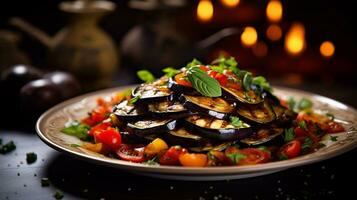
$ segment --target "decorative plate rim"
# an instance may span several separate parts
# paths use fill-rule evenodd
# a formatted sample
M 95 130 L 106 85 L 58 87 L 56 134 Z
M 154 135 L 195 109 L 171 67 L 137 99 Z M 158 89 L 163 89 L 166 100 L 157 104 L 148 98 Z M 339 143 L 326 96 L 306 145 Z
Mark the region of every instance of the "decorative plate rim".
M 201 176 L 206 175 L 211 176 L 232 175 L 260 173 L 268 171 L 278 171 L 294 167 L 310 164 L 331 158 L 339 155 L 351 150 L 357 146 L 357 125 L 356 121 L 352 121 L 351 129 L 346 131 L 347 138 L 346 136 L 347 144 L 344 140 L 335 142 L 340 143 L 341 147 L 324 154 L 321 150 L 302 156 L 293 159 L 281 161 L 276 161 L 262 164 L 245 166 L 225 166 L 200 168 L 194 167 L 170 166 L 157 166 L 147 165 L 114 159 L 106 157 L 102 157 L 90 155 L 83 153 L 77 152 L 66 147 L 56 143 L 46 136 L 42 129 L 45 124 L 43 124 L 49 117 L 60 110 L 76 103 L 80 103 L 84 99 L 97 96 L 101 94 L 109 94 L 117 91 L 121 91 L 130 88 L 135 87 L 135 84 L 126 86 L 111 88 L 88 93 L 65 101 L 51 108 L 41 115 L 37 121 L 36 126 L 36 131 L 41 140 L 49 146 L 59 151 L 78 158 L 92 162 L 135 172 L 146 172 L 163 174 L 189 176 Z M 285 87 L 274 87 L 274 89 L 282 92 L 287 91 L 293 93 L 298 93 L 316 98 L 328 104 L 334 104 L 351 112 L 354 117 L 357 118 L 357 110 L 348 105 L 324 96 L 309 92 Z M 63 134 L 59 132 L 58 134 Z

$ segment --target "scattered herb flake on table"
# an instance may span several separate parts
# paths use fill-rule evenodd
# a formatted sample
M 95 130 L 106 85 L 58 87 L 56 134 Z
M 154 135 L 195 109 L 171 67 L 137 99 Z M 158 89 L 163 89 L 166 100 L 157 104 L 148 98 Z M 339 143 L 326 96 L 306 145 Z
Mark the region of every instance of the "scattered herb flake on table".
M 28 164 L 32 164 L 32 163 L 36 162 L 37 158 L 37 154 L 33 152 L 29 152 L 31 153 L 27 153 L 26 156 L 26 160 Z
M 0 147 L 0 154 L 6 154 L 16 149 L 16 146 L 13 141 L 11 141 L 1 146 Z

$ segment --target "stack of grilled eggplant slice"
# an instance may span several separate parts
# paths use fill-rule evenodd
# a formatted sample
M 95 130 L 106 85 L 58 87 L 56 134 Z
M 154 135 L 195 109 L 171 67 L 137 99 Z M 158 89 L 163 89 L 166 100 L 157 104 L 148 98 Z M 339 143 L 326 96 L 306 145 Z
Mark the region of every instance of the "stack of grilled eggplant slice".
M 123 137 L 135 143 L 144 141 L 148 142 L 158 137 L 162 138 L 171 145 L 180 145 L 189 149 L 197 152 L 213 150 L 221 150 L 232 144 L 237 143 L 248 145 L 260 145 L 280 137 L 285 127 L 291 125 L 293 117 L 293 112 L 282 106 L 277 98 L 271 94 L 266 92 L 256 93 L 252 91 L 246 92 L 222 87 L 222 96 L 218 97 L 206 97 L 199 94 L 194 88 L 178 84 L 171 78 L 164 77 L 153 83 L 142 84 L 132 91 L 132 98 L 138 99 L 134 104 L 126 100 L 115 106 L 113 113 L 122 123 L 121 129 L 127 131 Z M 241 120 L 238 126 L 232 122 L 232 118 Z

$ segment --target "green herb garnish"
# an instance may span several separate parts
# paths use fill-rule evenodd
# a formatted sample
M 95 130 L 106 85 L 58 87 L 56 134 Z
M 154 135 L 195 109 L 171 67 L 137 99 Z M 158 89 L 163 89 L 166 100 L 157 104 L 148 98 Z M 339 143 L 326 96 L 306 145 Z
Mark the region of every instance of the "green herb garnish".
M 142 81 L 146 83 L 150 83 L 154 81 L 155 79 L 155 78 L 152 73 L 147 70 L 139 70 L 137 73 L 137 75 Z
M 81 145 L 75 144 L 70 144 L 70 147 L 81 147 Z
M 288 160 L 289 159 L 285 154 L 281 154 L 278 156 L 279 160 Z
M 151 159 L 144 162 L 142 163 L 144 164 L 152 166 L 156 166 L 161 164 L 158 163 L 158 159 L 159 159 L 156 155 L 155 157 Z
M 37 158 L 37 154 L 33 152 L 29 152 L 31 153 L 27 153 L 26 156 L 26 160 L 28 164 L 32 164 L 32 163 L 36 162 Z
M 323 143 L 318 143 L 318 148 L 322 148 L 327 146 Z
M 128 102 L 129 105 L 135 104 L 140 98 L 140 95 L 136 96 L 130 99 Z
M 47 178 L 41 178 L 41 186 L 44 187 L 48 187 L 50 184 L 49 179 Z
M 16 149 L 16 146 L 13 141 L 11 141 L 7 143 L 2 146 L 0 146 L 0 154 L 5 154 L 10 152 Z
M 212 97 L 216 97 L 221 96 L 222 93 L 221 88 L 219 82 L 215 79 L 207 75 L 207 73 L 202 70 L 198 67 L 192 67 L 187 70 L 187 74 L 188 80 L 192 83 L 192 87 L 194 88 L 200 93 L 204 96 Z
M 330 113 L 326 113 L 326 115 L 329 119 L 333 121 L 335 119 L 334 115 Z
M 338 136 L 330 136 L 330 140 L 335 142 L 338 141 Z
M 296 101 L 293 97 L 289 97 L 287 100 L 288 105 L 290 110 L 294 111 L 295 113 Z
M 260 76 L 256 76 L 258 77 L 254 77 L 252 81 L 252 84 L 257 85 L 264 89 L 264 90 L 270 92 L 271 94 L 272 90 L 272 89 L 269 83 L 265 78 L 266 77 Z
M 166 75 L 166 76 L 170 78 L 176 75 L 177 74 L 181 73 L 181 71 L 173 68 L 172 67 L 168 67 L 162 70 Z
M 285 129 L 284 136 L 284 141 L 287 142 L 291 141 L 295 138 L 294 129 L 292 128 L 288 128 L 290 129 Z
M 246 158 L 246 155 L 239 153 L 229 153 L 231 154 L 227 154 L 227 157 L 231 160 L 233 164 L 238 164 L 240 160 Z
M 313 142 L 309 137 L 306 137 L 304 140 L 304 142 L 301 147 L 303 150 L 310 148 L 312 146 Z
M 65 196 L 64 195 L 61 191 L 57 190 L 54 195 L 54 198 L 57 199 L 61 199 Z
M 215 71 L 219 73 L 223 74 L 224 68 L 223 66 L 211 66 L 211 68 L 210 66 L 211 70 Z
M 71 135 L 76 137 L 82 140 L 86 140 L 90 139 L 90 135 L 89 137 L 88 132 L 90 130 L 90 126 L 89 126 L 85 124 L 80 123 L 77 121 L 73 121 L 63 129 L 60 131 L 68 135 Z
M 243 78 L 243 86 L 246 91 L 250 90 L 251 89 L 252 81 L 253 81 L 252 74 L 250 73 L 245 73 L 245 74 Z
M 305 121 L 303 120 L 298 122 L 298 126 L 302 129 L 306 131 L 309 131 L 307 129 L 307 125 Z
M 230 124 L 236 127 L 243 127 L 243 121 L 239 119 L 239 118 L 234 116 L 230 116 L 229 120 L 230 118 Z
M 299 101 L 298 105 L 298 109 L 300 110 L 304 110 L 309 109 L 312 107 L 312 103 L 309 99 L 303 98 Z
M 184 67 L 189 68 L 190 68 L 195 66 L 203 64 L 201 62 L 195 58 L 194 59 Z

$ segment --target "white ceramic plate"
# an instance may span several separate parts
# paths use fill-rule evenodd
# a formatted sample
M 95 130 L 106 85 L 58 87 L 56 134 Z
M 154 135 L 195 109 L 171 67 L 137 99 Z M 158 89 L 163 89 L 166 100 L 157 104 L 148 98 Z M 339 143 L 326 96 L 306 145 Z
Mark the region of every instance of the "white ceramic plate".
M 81 144 L 80 140 L 72 136 L 66 135 L 60 132 L 66 122 L 77 119 L 78 120 L 86 116 L 96 105 L 96 99 L 99 97 L 110 96 L 114 93 L 126 89 L 131 86 L 126 87 L 113 88 L 83 95 L 66 101 L 52 108 L 43 114 L 39 119 L 36 125 L 36 129 L 39 136 L 43 141 L 51 147 L 57 150 L 87 161 L 110 166 L 136 173 L 162 178 L 182 180 L 214 180 L 235 179 L 258 176 L 275 172 L 294 167 L 309 164 L 330 158 L 341 154 L 356 147 L 357 143 L 357 111 L 352 107 L 326 97 L 298 90 L 278 87 L 274 90 L 276 95 L 284 98 L 292 96 L 298 99 L 305 97 L 313 101 L 314 105 L 313 109 L 317 112 L 328 113 L 333 113 L 336 120 L 345 126 L 346 132 L 335 134 L 338 138 L 337 142 L 332 142 L 327 135 L 324 141 L 326 146 L 313 153 L 293 159 L 249 166 L 233 166 L 200 168 L 172 166 L 152 166 L 124 161 L 103 156 L 84 149 L 79 147 L 72 147 L 71 144 Z

